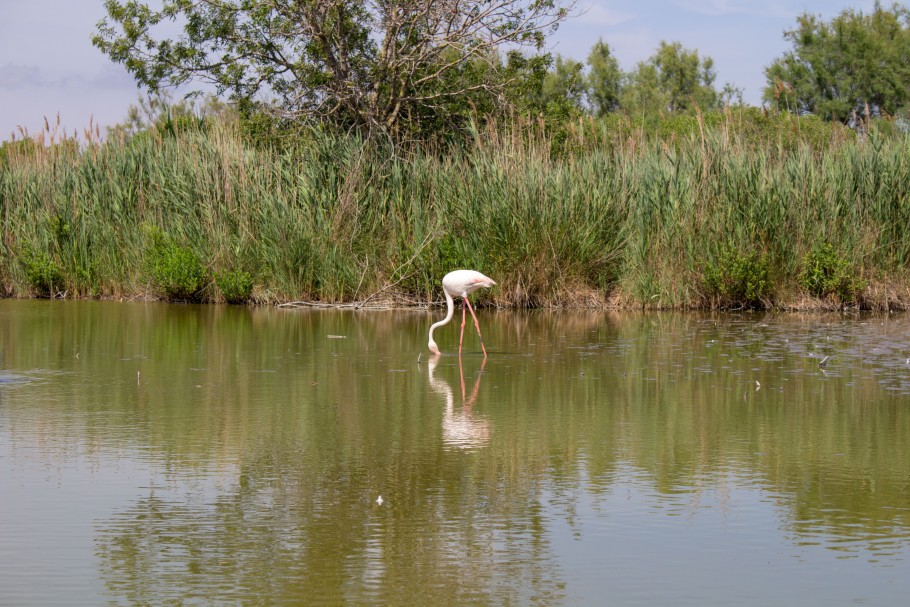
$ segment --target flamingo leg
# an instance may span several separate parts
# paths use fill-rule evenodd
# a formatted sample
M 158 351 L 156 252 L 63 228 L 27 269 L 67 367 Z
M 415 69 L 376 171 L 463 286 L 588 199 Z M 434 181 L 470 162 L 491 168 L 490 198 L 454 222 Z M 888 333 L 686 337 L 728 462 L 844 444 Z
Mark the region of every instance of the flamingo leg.
M 473 318 L 476 329 L 481 342 L 482 350 L 486 359 L 487 353 L 484 344 L 478 321 L 475 314 L 473 309 L 468 299 L 464 297 L 464 301 Z M 462 333 L 464 324 L 463 322 L 462 329 Z

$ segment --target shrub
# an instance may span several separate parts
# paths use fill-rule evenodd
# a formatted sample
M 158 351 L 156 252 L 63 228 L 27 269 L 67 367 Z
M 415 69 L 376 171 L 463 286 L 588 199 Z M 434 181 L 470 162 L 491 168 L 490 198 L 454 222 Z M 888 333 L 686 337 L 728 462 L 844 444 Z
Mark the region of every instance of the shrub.
M 166 244 L 157 244 L 152 251 L 152 278 L 157 287 L 168 300 L 175 301 L 199 301 L 201 297 L 201 292 L 205 284 L 205 269 L 197 256 L 190 248 L 170 243 Z
M 215 283 L 221 292 L 227 303 L 234 304 L 240 304 L 249 301 L 253 286 L 253 280 L 250 274 L 241 270 L 232 269 L 230 270 L 224 270 L 216 273 L 214 279 Z
M 40 297 L 52 297 L 63 282 L 62 272 L 56 262 L 44 251 L 27 250 L 24 255 L 23 260 L 27 280 L 29 284 Z
M 750 308 L 763 307 L 771 297 L 768 262 L 765 256 L 756 252 L 745 254 L 730 246 L 723 248 L 717 260 L 708 264 L 705 270 L 705 283 L 710 294 L 724 307 L 745 307 Z
M 865 281 L 855 275 L 855 271 L 851 264 L 837 253 L 831 244 L 826 243 L 816 247 L 806 255 L 803 261 L 803 268 L 799 278 L 800 283 L 811 295 L 824 299 L 834 298 L 843 303 L 849 303 L 856 302 L 865 287 Z

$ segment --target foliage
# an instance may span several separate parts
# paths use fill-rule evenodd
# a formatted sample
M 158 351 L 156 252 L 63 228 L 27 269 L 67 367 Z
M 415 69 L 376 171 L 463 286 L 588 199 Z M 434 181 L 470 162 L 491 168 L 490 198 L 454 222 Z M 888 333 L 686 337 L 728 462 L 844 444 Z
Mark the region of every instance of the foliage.
M 778 109 L 799 113 L 810 113 L 845 123 L 854 119 L 854 115 L 893 114 L 910 100 L 910 11 L 895 3 L 887 10 L 877 1 L 871 15 L 847 9 L 827 23 L 817 16 L 806 13 L 797 18 L 797 27 L 783 35 L 794 47 L 766 69 L 767 86 L 764 91 L 764 100 Z
M 395 134 L 404 117 L 411 126 L 428 116 L 435 116 L 440 103 L 482 90 L 493 98 L 507 89 L 508 81 L 496 77 L 477 82 L 452 76 L 467 65 L 507 47 L 541 48 L 546 34 L 569 15 L 558 0 L 477 0 L 431 3 L 416 0 L 388 3 L 363 0 L 305 0 L 290 3 L 261 0 L 163 0 L 157 10 L 145 2 L 106 0 L 107 18 L 100 23 L 92 42 L 114 61 L 123 64 L 141 85 L 152 91 L 197 80 L 214 85 L 218 93 L 228 93 L 236 102 L 251 103 L 263 98 L 274 98 L 268 109 L 282 116 L 315 118 L 334 125 Z M 155 39 L 151 34 L 162 22 L 182 22 L 182 34 L 172 39 Z
M 27 248 L 24 252 L 22 259 L 28 283 L 37 293 L 41 297 L 53 297 L 63 286 L 63 275 L 58 265 L 47 252 Z
M 589 70 L 585 78 L 587 97 L 590 108 L 594 115 L 600 117 L 619 109 L 622 83 L 622 72 L 616 59 L 611 53 L 609 45 L 601 39 L 592 48 L 587 59 Z
M 586 88 L 585 81 L 582 71 L 584 66 L 579 62 L 556 55 L 552 70 L 548 71 L 542 83 L 541 98 L 540 105 L 543 109 L 543 113 L 550 118 L 565 118 L 581 112 Z
M 510 108 L 514 108 L 520 116 L 535 116 L 545 114 L 546 108 L 542 103 L 544 99 L 543 87 L 553 60 L 549 54 L 527 55 L 514 50 L 507 53 L 504 67 L 503 76 L 509 85 L 504 97 L 508 102 Z M 495 119 L 495 115 L 489 117 Z
M 655 54 L 645 62 L 641 62 L 627 77 L 622 96 L 622 108 L 629 113 L 641 112 L 651 114 L 662 111 L 672 112 L 693 110 L 694 108 L 709 109 L 718 105 L 718 95 L 714 87 L 715 74 L 713 61 L 710 57 L 700 58 L 697 51 L 684 49 L 679 42 L 669 43 L 662 40 Z
M 803 261 L 803 269 L 799 277 L 800 283 L 809 293 L 816 297 L 823 298 L 829 298 L 833 297 L 844 303 L 853 303 L 857 301 L 865 287 L 865 281 L 858 277 L 854 269 L 848 260 L 839 255 L 831 244 L 825 243 L 814 247 L 805 257 Z
M 196 98 L 188 98 L 175 101 L 170 91 L 160 90 L 146 96 L 140 96 L 137 103 L 129 105 L 126 119 L 107 129 L 107 138 L 119 141 L 126 141 L 139 135 L 153 133 L 159 137 L 174 137 L 178 132 L 206 130 L 208 124 L 214 121 L 225 122 L 236 119 L 236 108 L 211 95 L 200 101 Z
M 743 143 L 758 152 L 772 153 L 776 150 L 795 151 L 804 146 L 820 151 L 828 147 L 856 141 L 856 133 L 842 125 L 828 121 L 814 115 L 798 116 L 788 113 L 770 112 L 751 107 L 741 107 L 730 112 L 729 127 Z M 712 115 L 706 115 L 706 121 L 711 119 Z
M 454 267 L 475 267 L 502 285 L 484 301 L 516 306 L 597 305 L 605 301 L 662 306 L 740 305 L 801 301 L 807 289 L 801 282 L 804 257 L 821 235 L 838 251 L 850 251 L 876 283 L 863 291 L 863 305 L 884 307 L 894 304 L 888 293 L 902 293 L 910 258 L 909 224 L 910 139 L 899 131 L 860 138 L 840 124 L 745 107 L 697 114 L 673 113 L 662 119 L 609 114 L 603 118 L 577 117 L 558 123 L 517 116 L 509 122 L 476 124 L 469 141 L 407 147 L 314 128 L 279 145 L 250 144 L 237 122 L 213 122 L 204 130 L 176 130 L 173 136 L 134 137 L 125 143 L 114 140 L 73 153 L 66 147 L 42 147 L 0 172 L 0 275 L 15 295 L 35 292 L 25 270 L 25 250 L 44 251 L 60 272 L 59 290 L 73 296 L 158 296 L 177 299 L 221 299 L 224 286 L 208 288 L 205 268 L 241 268 L 250 273 L 260 299 L 336 302 L 393 300 L 407 302 L 438 300 L 439 277 Z M 750 260 L 750 246 L 763 253 Z M 738 246 L 724 253 L 724 242 Z
M 597 145 L 613 148 L 620 148 L 630 144 L 643 145 L 658 144 L 673 148 L 687 148 L 704 137 L 722 136 L 730 144 L 757 154 L 773 155 L 786 154 L 807 148 L 817 152 L 857 141 L 857 133 L 838 123 L 832 123 L 813 116 L 795 116 L 791 114 L 764 111 L 758 108 L 739 106 L 693 114 L 683 113 L 644 115 L 608 114 L 600 119 L 581 119 L 563 126 L 553 125 L 550 130 L 555 131 L 560 128 L 568 132 L 566 147 L 574 154 Z M 900 139 L 903 135 L 890 131 L 888 136 Z
M 27 157 L 38 153 L 39 143 L 31 138 L 6 141 L 0 143 L 0 167 L 10 163 L 15 157 Z
M 766 307 L 771 297 L 771 284 L 769 278 L 769 265 L 766 255 L 754 251 L 744 252 L 729 244 L 722 248 L 717 259 L 707 264 L 704 271 L 705 284 L 710 295 L 725 307 L 738 307 L 755 308 Z
M 150 252 L 150 262 L 152 279 L 165 298 L 171 301 L 185 301 L 192 302 L 200 300 L 205 283 L 206 271 L 199 258 L 191 248 L 171 242 L 160 241 L 155 244 Z
M 247 272 L 237 269 L 229 269 L 216 272 L 214 278 L 215 283 L 221 292 L 226 302 L 232 304 L 239 304 L 247 302 L 250 298 L 253 287 L 253 280 L 251 275 Z

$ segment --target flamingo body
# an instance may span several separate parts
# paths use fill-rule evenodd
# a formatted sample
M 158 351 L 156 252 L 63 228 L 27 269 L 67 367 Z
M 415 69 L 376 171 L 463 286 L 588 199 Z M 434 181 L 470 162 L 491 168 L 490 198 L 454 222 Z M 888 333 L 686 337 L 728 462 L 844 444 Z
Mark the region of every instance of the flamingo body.
M 480 331 L 479 324 L 468 299 L 469 295 L 480 288 L 491 287 L 496 284 L 493 280 L 477 271 L 469 270 L 455 270 L 443 276 L 442 284 L 447 306 L 447 313 L 444 319 L 432 325 L 429 331 L 428 347 L 433 353 L 439 355 L 440 351 L 433 338 L 433 333 L 435 329 L 450 322 L 454 314 L 454 297 L 462 297 L 466 308 L 471 311 L 485 357 L 486 352 Z M 459 349 L 460 354 L 465 322 L 464 310 L 463 316 Z

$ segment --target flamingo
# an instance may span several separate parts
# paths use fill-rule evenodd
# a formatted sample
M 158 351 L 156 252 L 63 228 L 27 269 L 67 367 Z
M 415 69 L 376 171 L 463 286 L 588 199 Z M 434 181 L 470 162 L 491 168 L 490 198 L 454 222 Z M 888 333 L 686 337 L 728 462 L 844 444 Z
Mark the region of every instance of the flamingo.
M 442 284 L 447 306 L 447 313 L 444 319 L 433 324 L 429 330 L 428 348 L 435 354 L 439 355 L 440 351 L 433 338 L 433 333 L 435 329 L 450 322 L 454 313 L 454 297 L 460 297 L 464 300 L 463 314 L 459 344 L 459 354 L 461 354 L 464 330 L 466 318 L 465 307 L 471 312 L 478 333 L 485 359 L 487 355 L 480 330 L 478 321 L 468 298 L 470 294 L 482 287 L 491 287 L 496 284 L 492 279 L 476 271 L 470 270 L 457 270 L 448 273 L 443 277 Z

